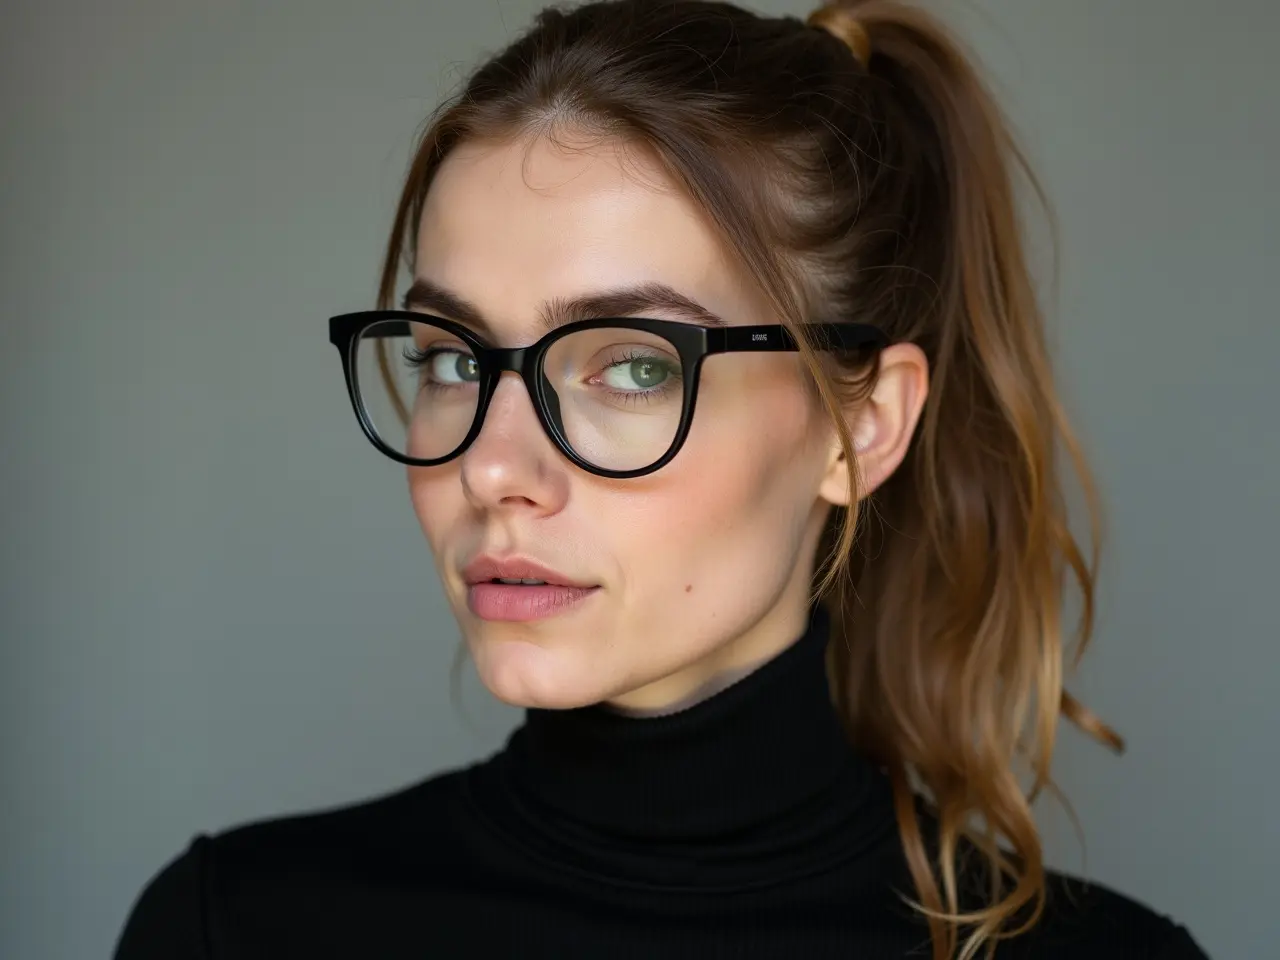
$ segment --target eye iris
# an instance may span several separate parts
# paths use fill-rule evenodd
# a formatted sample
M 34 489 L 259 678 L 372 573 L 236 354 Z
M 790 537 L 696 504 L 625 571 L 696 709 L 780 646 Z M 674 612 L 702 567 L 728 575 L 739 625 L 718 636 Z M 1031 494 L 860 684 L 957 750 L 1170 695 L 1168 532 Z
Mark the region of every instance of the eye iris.
M 474 356 L 455 350 L 441 350 L 432 357 L 431 362 L 432 375 L 436 382 L 445 384 L 465 382 L 473 382 L 478 380 L 478 365 Z
M 629 372 L 631 378 L 636 385 L 642 388 L 647 388 L 659 385 L 667 378 L 667 371 L 664 365 L 654 357 L 637 358 L 631 362 Z

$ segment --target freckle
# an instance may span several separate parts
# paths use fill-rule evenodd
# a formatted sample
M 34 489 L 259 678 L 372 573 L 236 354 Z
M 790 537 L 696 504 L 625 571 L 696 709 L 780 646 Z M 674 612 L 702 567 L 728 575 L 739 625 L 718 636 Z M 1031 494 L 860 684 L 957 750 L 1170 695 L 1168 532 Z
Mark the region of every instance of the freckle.
M 685 588 L 685 592 L 688 593 L 692 592 L 693 585 L 691 584 L 687 584 Z

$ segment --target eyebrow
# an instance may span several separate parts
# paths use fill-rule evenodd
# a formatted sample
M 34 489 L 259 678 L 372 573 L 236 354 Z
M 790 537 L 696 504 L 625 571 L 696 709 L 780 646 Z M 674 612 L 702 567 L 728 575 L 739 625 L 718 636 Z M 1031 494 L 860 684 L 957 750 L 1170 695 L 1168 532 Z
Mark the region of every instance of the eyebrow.
M 635 316 L 658 311 L 679 320 L 703 326 L 728 326 L 727 322 L 694 300 L 667 285 L 659 283 L 646 283 L 567 298 L 557 298 L 544 302 L 539 311 L 539 325 L 542 332 L 548 332 L 565 324 L 588 319 Z M 426 278 L 417 278 L 403 297 L 403 309 L 436 313 L 492 335 L 492 328 L 476 305 Z

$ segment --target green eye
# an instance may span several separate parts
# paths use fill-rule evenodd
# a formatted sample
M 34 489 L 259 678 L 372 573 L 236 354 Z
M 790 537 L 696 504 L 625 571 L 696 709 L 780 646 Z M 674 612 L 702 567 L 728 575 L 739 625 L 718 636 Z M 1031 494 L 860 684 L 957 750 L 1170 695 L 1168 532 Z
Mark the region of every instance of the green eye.
M 443 384 L 457 384 L 478 381 L 478 365 L 474 356 L 455 350 L 439 350 L 430 356 L 428 367 L 431 380 Z
M 670 365 L 659 357 L 649 356 L 642 356 L 611 365 L 606 371 L 603 379 L 608 386 L 614 389 L 627 392 L 644 391 L 660 386 L 671 377 Z

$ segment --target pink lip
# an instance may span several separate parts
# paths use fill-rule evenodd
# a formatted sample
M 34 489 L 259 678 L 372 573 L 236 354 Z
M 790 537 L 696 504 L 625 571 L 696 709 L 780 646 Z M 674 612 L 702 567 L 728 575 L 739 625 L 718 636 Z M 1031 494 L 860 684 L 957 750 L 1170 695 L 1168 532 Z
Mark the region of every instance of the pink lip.
M 521 622 L 542 619 L 564 612 L 576 606 L 599 589 L 598 585 L 583 583 L 533 561 L 522 558 L 500 558 L 481 555 L 463 568 L 463 577 L 468 586 L 468 606 L 474 614 L 484 620 Z M 541 584 L 508 584 L 493 582 L 499 579 L 533 579 L 545 581 Z
M 498 558 L 488 555 L 481 555 L 470 562 L 462 569 L 463 576 L 468 585 L 483 583 L 496 579 L 537 579 L 551 585 L 566 587 L 589 588 L 597 585 L 573 579 L 551 568 L 525 558 L 517 557 Z

